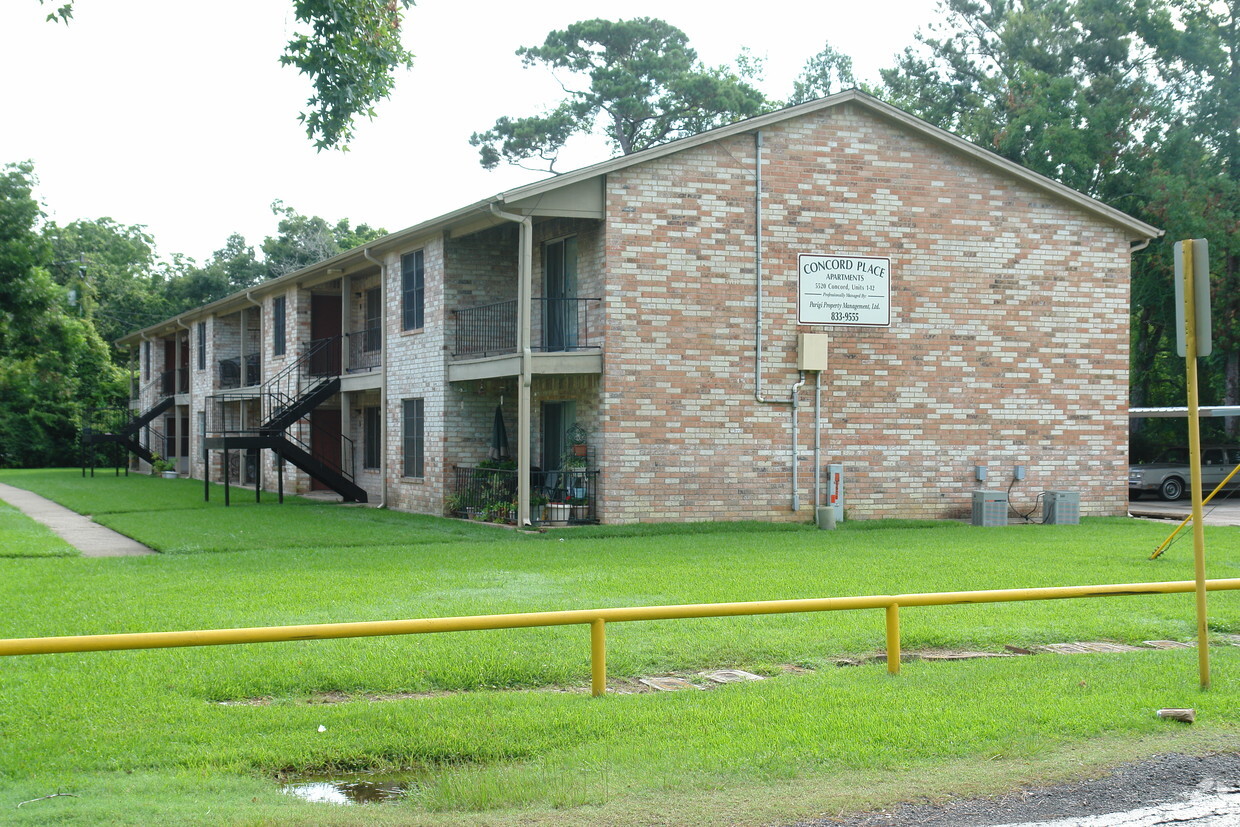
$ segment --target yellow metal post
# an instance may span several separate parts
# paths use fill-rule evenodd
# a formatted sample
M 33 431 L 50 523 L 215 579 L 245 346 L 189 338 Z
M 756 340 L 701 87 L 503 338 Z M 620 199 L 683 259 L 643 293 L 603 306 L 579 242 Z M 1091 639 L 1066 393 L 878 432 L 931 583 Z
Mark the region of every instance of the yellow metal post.
M 1188 395 L 1188 442 L 1190 487 L 1193 499 L 1193 565 L 1196 571 L 1197 613 L 1197 664 L 1201 677 L 1201 689 L 1210 689 L 1210 658 L 1209 629 L 1206 620 L 1206 537 L 1201 514 L 1201 436 L 1197 406 L 1197 293 L 1193 284 L 1193 241 L 1180 241 L 1184 264 L 1184 360 L 1187 373 Z
M 887 665 L 889 674 L 895 675 L 899 673 L 901 657 L 901 647 L 899 613 L 899 605 L 894 603 L 886 606 L 886 643 Z
M 603 696 L 606 691 L 607 672 L 606 667 L 606 640 L 605 621 L 601 618 L 597 618 L 591 621 L 591 657 L 592 673 L 591 688 L 592 696 L 597 697 Z

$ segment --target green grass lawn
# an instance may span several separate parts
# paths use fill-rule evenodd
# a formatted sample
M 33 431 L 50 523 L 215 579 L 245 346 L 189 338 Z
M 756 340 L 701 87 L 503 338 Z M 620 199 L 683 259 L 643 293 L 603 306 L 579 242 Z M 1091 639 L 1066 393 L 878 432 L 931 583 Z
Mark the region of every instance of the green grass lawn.
M 22 558 L 35 557 L 60 557 L 77 555 L 78 551 L 45 526 L 25 516 L 20 510 L 0 500 L 0 557 Z
M 766 675 L 769 680 L 702 691 L 589 696 L 589 632 L 579 627 L 0 659 L 0 822 L 228 824 L 787 823 L 817 814 L 879 805 L 902 797 L 990 791 L 1158 750 L 1232 747 L 1240 712 L 1240 648 L 1214 646 L 1214 687 L 1198 691 L 1195 650 L 906 664 L 896 679 L 877 664 L 838 669 L 837 658 L 876 653 L 884 643 L 881 611 L 608 624 L 608 666 L 614 689 L 630 688 L 637 677 L 735 667 Z M 1170 526 L 1114 518 L 1080 525 L 980 529 L 953 523 L 850 523 L 832 533 L 801 526 L 721 524 L 586 528 L 529 535 L 477 524 L 270 497 L 203 504 L 201 483 L 103 475 L 90 479 L 62 471 L 0 472 L 0 481 L 42 493 L 165 552 L 141 558 L 0 557 L 0 637 L 232 627 L 743 600 L 1192 579 L 1190 545 L 1180 542 L 1156 562 L 1146 559 Z M 904 649 L 989 649 L 1074 640 L 1190 639 L 1195 633 L 1192 594 L 908 609 L 902 615 Z M 289 772 L 416 769 L 418 784 L 401 803 L 352 808 L 309 803 L 281 794 L 275 778 Z M 1240 528 L 1207 529 L 1210 577 L 1240 577 Z M 1211 630 L 1240 632 L 1240 594 L 1211 594 Z M 1154 718 L 1162 706 L 1196 706 L 1199 722 L 1188 728 Z M 0 545 L 23 530 L 0 509 Z M 79 796 L 15 805 L 59 790 Z

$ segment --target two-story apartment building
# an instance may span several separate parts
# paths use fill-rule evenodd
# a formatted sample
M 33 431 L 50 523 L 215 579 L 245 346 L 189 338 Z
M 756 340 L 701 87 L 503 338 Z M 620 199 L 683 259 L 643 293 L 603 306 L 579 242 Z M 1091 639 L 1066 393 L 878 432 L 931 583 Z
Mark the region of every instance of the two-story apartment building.
M 1029 497 L 1046 488 L 1079 490 L 1083 514 L 1121 514 L 1126 510 L 1129 259 L 1160 231 L 856 91 L 849 91 L 501 193 L 127 336 L 138 369 L 134 409 L 154 410 L 165 453 L 185 475 L 273 487 L 278 471 L 295 491 L 328 486 L 350 498 L 434 515 L 481 510 L 549 521 L 602 520 L 808 519 L 822 498 L 825 465 L 843 465 L 847 513 L 854 517 L 941 517 L 967 514 L 978 465 L 1006 482 L 1012 466 L 1026 466 Z M 808 271 L 839 264 L 879 268 L 855 279 L 855 290 L 878 290 L 866 306 L 834 301 L 834 313 L 806 320 Z M 802 333 L 828 334 L 827 363 L 799 352 Z M 515 469 L 478 469 L 508 455 Z

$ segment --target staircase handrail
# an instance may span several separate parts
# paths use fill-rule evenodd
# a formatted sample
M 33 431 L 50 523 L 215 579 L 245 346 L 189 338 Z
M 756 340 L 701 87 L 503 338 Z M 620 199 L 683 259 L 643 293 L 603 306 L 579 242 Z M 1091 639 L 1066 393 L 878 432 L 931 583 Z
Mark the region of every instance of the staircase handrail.
M 310 373 L 306 370 L 313 358 L 331 346 L 333 342 L 342 340 L 343 335 L 336 336 L 317 340 L 307 344 L 301 355 L 260 386 L 260 396 L 263 401 L 262 420 L 267 423 L 301 395 L 302 380 Z

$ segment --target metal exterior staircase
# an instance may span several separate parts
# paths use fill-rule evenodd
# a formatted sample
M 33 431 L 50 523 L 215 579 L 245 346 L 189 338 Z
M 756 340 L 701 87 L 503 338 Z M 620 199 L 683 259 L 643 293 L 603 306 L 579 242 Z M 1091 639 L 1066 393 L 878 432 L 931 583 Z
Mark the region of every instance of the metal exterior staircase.
M 139 437 L 141 430 L 173 406 L 175 398 L 169 395 L 140 414 L 128 408 L 93 408 L 88 410 L 82 433 L 83 450 L 88 451 L 101 444 L 117 444 L 149 463 L 154 462 L 156 452 L 141 444 Z M 162 440 L 162 433 L 155 431 L 156 435 Z
M 324 358 L 338 338 L 317 341 L 296 360 L 261 386 L 258 395 L 222 395 L 215 397 L 220 406 L 231 401 L 258 399 L 261 405 L 261 424 L 251 428 L 219 426 L 212 431 L 218 435 L 206 438 L 206 448 L 214 450 L 269 449 L 340 495 L 347 502 L 368 502 L 367 492 L 355 483 L 352 471 L 352 441 L 342 435 L 331 435 L 342 440 L 342 463 L 336 464 L 326 457 L 315 454 L 311 446 L 291 435 L 288 430 L 303 419 L 312 428 L 308 415 L 340 391 L 339 364 L 332 370 L 331 361 Z M 220 415 L 220 422 L 226 422 L 227 416 Z

